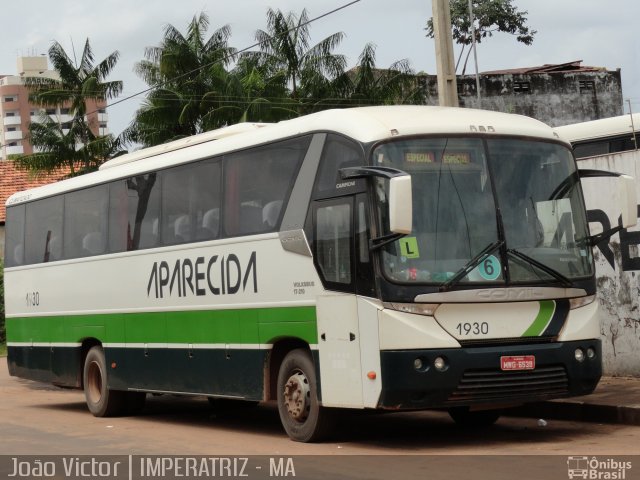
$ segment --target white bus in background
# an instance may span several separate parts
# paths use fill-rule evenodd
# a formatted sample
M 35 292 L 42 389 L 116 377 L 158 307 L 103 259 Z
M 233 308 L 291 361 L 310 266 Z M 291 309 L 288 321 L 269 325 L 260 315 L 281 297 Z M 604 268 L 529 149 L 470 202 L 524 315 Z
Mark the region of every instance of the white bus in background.
M 405 410 L 446 408 L 457 422 L 479 425 L 496 422 L 501 406 L 590 393 L 601 376 L 601 355 L 592 251 L 578 171 L 568 143 L 561 141 L 548 126 L 526 117 L 477 110 L 430 107 L 373 107 L 322 112 L 277 124 L 238 126 L 124 156 L 107 163 L 97 172 L 14 195 L 8 200 L 5 284 L 9 372 L 14 375 L 83 389 L 89 409 L 96 417 L 134 413 L 143 407 L 146 393 L 172 393 L 260 401 L 275 400 L 286 433 L 296 441 L 315 441 L 328 432 L 334 408 Z M 625 226 L 635 223 L 634 189 L 620 206 Z M 622 192 L 628 192 L 629 178 L 619 176 Z
M 637 150 L 640 133 L 640 113 L 630 115 L 630 114 L 568 125 L 554 128 L 562 137 L 571 142 L 574 148 L 574 155 L 578 159 L 627 151 Z

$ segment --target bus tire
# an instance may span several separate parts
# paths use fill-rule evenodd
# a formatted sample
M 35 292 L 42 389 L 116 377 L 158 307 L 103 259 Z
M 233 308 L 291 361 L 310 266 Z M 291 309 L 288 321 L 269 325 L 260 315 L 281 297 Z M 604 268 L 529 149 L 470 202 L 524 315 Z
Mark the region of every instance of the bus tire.
M 86 402 L 89 410 L 95 417 L 103 417 L 116 416 L 124 413 L 127 403 L 127 392 L 112 390 L 108 389 L 106 364 L 104 352 L 101 346 L 94 346 L 89 351 L 84 362 L 83 377 L 83 383 Z
M 467 407 L 453 407 L 447 411 L 456 424 L 465 427 L 488 427 L 494 424 L 500 416 L 500 410 L 482 410 L 472 411 Z
M 277 402 L 280 418 L 285 431 L 292 440 L 302 442 L 313 442 L 325 439 L 331 429 L 331 412 L 319 404 L 317 392 L 317 382 L 314 364 L 309 351 L 305 349 L 295 349 L 287 354 L 280 365 L 277 383 Z

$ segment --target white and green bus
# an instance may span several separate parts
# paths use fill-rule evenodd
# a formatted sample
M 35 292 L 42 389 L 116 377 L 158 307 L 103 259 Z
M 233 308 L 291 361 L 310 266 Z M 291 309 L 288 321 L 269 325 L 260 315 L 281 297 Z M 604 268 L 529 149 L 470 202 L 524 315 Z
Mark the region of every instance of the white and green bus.
M 579 177 L 570 146 L 544 124 L 525 117 L 477 110 L 430 107 L 374 107 L 327 111 L 276 124 L 242 124 L 119 157 L 103 165 L 100 171 L 13 195 L 7 202 L 5 273 L 9 371 L 12 375 L 84 390 L 89 409 L 96 417 L 133 413 L 143 407 L 146 393 L 168 393 L 259 401 L 275 400 L 287 435 L 296 441 L 314 441 L 327 433 L 333 408 L 405 410 L 445 408 L 457 422 L 492 424 L 502 406 L 592 392 L 602 374 L 592 244 L 599 239 L 589 235 Z M 635 201 L 624 180 L 622 209 L 625 226 L 635 223 Z

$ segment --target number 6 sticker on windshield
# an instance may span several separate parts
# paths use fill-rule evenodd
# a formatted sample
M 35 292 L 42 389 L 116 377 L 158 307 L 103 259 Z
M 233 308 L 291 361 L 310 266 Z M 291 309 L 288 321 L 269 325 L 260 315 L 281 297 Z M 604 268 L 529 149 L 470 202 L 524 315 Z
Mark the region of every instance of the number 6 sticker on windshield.
M 481 262 L 478 267 L 478 271 L 483 279 L 490 281 L 496 280 L 500 276 L 501 270 L 501 266 L 500 262 L 496 256 L 492 255 Z

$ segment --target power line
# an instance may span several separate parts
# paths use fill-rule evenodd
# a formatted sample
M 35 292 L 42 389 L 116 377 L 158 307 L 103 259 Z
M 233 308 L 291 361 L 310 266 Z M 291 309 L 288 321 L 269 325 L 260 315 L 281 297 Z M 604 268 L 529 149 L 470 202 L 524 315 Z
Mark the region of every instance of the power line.
M 174 78 L 162 81 L 136 93 L 106 105 L 104 108 L 108 108 L 119 104 L 158 88 L 209 67 L 221 62 L 225 62 L 230 60 L 237 55 L 249 51 L 249 50 L 259 46 L 264 42 L 257 42 L 232 54 L 226 55 L 222 58 L 201 66 Z M 350 2 L 311 19 L 284 32 L 279 35 L 285 35 L 293 31 L 297 30 L 310 24 L 340 11 L 360 2 L 362 0 L 354 0 Z M 97 110 L 93 112 L 88 112 L 88 114 L 97 112 Z M 275 37 L 269 37 L 269 39 L 273 39 Z

